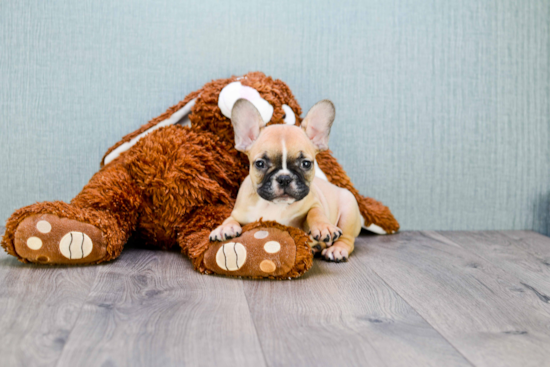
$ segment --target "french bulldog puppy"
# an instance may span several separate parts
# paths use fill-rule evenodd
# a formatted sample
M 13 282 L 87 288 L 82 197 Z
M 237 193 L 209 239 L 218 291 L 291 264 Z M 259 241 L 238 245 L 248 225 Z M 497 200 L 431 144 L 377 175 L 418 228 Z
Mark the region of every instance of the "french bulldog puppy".
M 240 187 L 235 206 L 230 217 L 210 234 L 210 241 L 221 241 L 239 236 L 242 232 L 241 226 L 261 219 L 275 221 L 285 225 L 300 228 L 310 235 L 314 251 L 321 251 L 325 260 L 338 262 L 346 261 L 354 248 L 354 242 L 361 229 L 360 212 L 356 200 L 350 192 L 315 176 L 315 157 L 318 152 L 328 149 L 329 134 L 335 115 L 334 105 L 328 100 L 320 101 L 311 108 L 300 126 L 278 124 L 266 127 L 259 112 L 252 103 L 244 99 L 238 99 L 232 110 L 231 119 L 235 134 L 236 149 L 247 154 L 250 161 L 250 173 Z

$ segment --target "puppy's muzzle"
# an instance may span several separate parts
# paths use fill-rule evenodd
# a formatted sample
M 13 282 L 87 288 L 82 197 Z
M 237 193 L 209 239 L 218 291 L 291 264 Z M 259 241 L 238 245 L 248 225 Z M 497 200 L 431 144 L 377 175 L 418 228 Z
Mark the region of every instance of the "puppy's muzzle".
M 288 175 L 281 175 L 277 177 L 276 180 L 282 189 L 283 188 L 288 187 L 291 183 L 292 182 L 292 178 Z

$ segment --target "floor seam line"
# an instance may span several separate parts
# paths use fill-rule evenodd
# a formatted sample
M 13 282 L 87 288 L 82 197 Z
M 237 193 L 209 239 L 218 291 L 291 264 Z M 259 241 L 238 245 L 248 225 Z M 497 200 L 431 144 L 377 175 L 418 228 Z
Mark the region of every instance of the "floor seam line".
M 247 305 L 247 307 L 249 312 L 250 318 L 254 327 L 255 332 L 262 354 L 264 360 L 265 366 L 270 366 L 268 362 L 267 363 L 267 358 L 263 347 L 262 342 L 257 329 L 256 323 L 252 314 L 250 307 L 250 305 L 246 292 L 244 288 L 244 282 L 245 282 L 242 278 L 241 281 L 243 292 Z
M 64 355 L 66 346 L 68 344 L 70 337 L 75 329 L 78 322 L 82 313 L 84 307 L 87 302 L 94 287 L 95 286 L 100 273 L 101 269 L 102 268 L 98 267 L 98 270 L 95 276 L 92 284 L 90 288 L 90 290 L 84 299 L 78 311 L 75 321 L 70 330 L 57 360 L 55 364 L 55 367 L 59 367 L 59 364 L 63 355 Z
M 414 307 L 409 303 L 405 297 L 398 292 L 382 277 L 372 268 L 371 269 L 375 275 L 379 277 L 381 281 L 385 284 L 407 304 L 413 310 L 429 325 L 431 326 L 433 330 L 451 346 L 460 355 L 472 366 L 476 367 L 476 365 L 468 358 L 449 340 L 433 325 Z

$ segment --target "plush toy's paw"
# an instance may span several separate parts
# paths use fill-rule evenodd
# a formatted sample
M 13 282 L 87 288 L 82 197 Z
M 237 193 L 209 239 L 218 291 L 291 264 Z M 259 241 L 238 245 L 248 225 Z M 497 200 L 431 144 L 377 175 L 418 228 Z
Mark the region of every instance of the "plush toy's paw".
M 333 262 L 344 262 L 348 260 L 350 251 L 349 250 L 349 246 L 341 241 L 336 241 L 334 245 L 330 247 L 323 250 L 321 254 L 325 260 Z
M 293 267 L 296 259 L 296 246 L 293 240 L 288 233 L 269 228 L 248 231 L 238 238 L 213 245 L 208 249 L 205 255 L 205 263 L 207 267 L 216 273 L 230 275 L 250 276 L 257 277 L 278 276 L 285 274 Z
M 213 231 L 211 233 L 209 237 L 210 241 L 222 241 L 230 239 L 236 237 L 240 236 L 242 232 L 242 227 L 237 223 L 232 224 L 223 224 L 218 227 Z
M 256 278 L 286 279 L 300 276 L 311 267 L 313 255 L 308 245 L 308 237 L 301 231 L 293 229 L 289 232 L 283 226 L 268 222 L 264 222 L 254 227 L 244 226 L 242 236 L 222 242 L 211 242 L 203 257 L 201 267 L 203 272 L 232 276 L 238 276 Z
M 30 262 L 46 264 L 83 264 L 96 262 L 106 257 L 106 248 L 103 233 L 93 225 L 84 223 L 74 220 L 59 217 L 52 214 L 31 215 L 20 223 L 15 232 L 14 241 L 15 250 L 20 257 Z
M 312 239 L 318 242 L 323 242 L 327 246 L 331 246 L 335 241 L 339 239 L 342 234 L 342 230 L 336 226 L 329 223 L 314 223 L 310 228 L 310 235 Z

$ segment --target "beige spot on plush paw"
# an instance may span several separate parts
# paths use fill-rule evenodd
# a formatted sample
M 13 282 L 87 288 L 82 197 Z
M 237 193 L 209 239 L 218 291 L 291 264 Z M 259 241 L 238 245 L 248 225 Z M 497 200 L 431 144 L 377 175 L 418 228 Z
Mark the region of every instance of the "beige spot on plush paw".
M 274 272 L 276 270 L 276 266 L 273 261 L 269 260 L 263 260 L 260 264 L 260 268 L 263 272 L 270 273 Z
M 42 233 L 46 234 L 50 232 L 52 228 L 51 224 L 47 221 L 43 220 L 40 220 L 36 225 L 37 230 Z
M 245 247 L 240 243 L 228 242 L 230 243 L 226 243 L 220 247 L 216 255 L 216 262 L 219 267 L 224 270 L 231 271 L 235 271 L 241 268 L 244 264 L 246 260 L 247 253 Z
M 264 244 L 264 250 L 268 253 L 276 253 L 280 251 L 281 247 L 280 243 L 276 241 L 270 241 Z
M 267 237 L 270 234 L 266 231 L 256 231 L 258 232 L 254 233 L 254 238 L 258 239 L 262 239 Z
M 62 255 L 69 259 L 80 259 L 84 258 L 90 254 L 93 248 L 93 243 L 89 236 L 81 232 L 74 231 L 66 234 L 61 240 L 59 244 L 60 251 Z
M 31 237 L 27 239 L 27 245 L 30 249 L 35 250 L 37 250 L 41 248 L 42 246 L 42 241 L 40 238 L 36 237 Z

